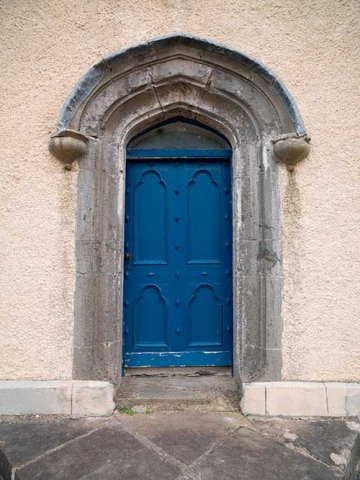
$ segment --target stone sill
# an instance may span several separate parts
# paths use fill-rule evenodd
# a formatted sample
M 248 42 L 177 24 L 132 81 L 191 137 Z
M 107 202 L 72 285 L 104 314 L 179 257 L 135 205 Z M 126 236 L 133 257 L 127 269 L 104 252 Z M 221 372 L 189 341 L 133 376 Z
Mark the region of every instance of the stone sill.
M 281 382 L 265 382 L 243 383 L 242 388 L 241 410 L 243 414 L 266 416 L 305 417 L 311 417 L 315 416 L 326 417 L 347 417 L 360 415 L 360 383 L 310 382 L 298 382 L 285 381 Z
M 0 380 L 0 415 L 33 415 L 37 414 L 41 415 L 48 414 L 79 416 L 103 416 L 112 413 L 115 407 L 113 400 L 114 394 L 114 387 L 110 382 L 94 381 L 77 381 L 73 380 L 63 381 L 22 381 Z

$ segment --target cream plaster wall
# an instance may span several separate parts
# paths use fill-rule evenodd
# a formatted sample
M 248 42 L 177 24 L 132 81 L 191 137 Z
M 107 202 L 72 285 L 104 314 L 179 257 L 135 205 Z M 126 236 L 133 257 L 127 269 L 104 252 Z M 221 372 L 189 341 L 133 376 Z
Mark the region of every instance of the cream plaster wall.
M 1 267 L 0 292 L 0 379 L 48 379 L 71 378 L 74 274 L 74 232 L 77 172 L 65 172 L 60 165 L 47 151 L 48 141 L 63 103 L 73 86 L 92 64 L 111 52 L 161 34 L 176 32 L 187 32 L 225 43 L 255 57 L 277 72 L 296 99 L 312 141 L 312 156 L 301 165 L 292 177 L 283 169 L 281 173 L 284 233 L 283 374 L 285 379 L 360 381 L 360 261 L 359 257 L 360 203 L 360 38 L 360 3 L 356 0 L 135 0 L 82 0 L 65 2 L 58 0 L 3 0 L 0 4 L 1 139 L 0 188 Z

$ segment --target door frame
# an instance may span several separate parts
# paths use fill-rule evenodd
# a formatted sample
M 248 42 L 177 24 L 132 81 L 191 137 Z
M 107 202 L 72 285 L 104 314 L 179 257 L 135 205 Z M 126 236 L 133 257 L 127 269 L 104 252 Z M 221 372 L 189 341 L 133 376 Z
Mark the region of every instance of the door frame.
M 124 183 L 127 141 L 141 131 L 157 123 L 179 115 L 215 129 L 227 138 L 232 146 L 233 238 L 234 364 L 234 376 L 239 382 L 282 380 L 282 239 L 279 168 L 273 146 L 279 142 L 285 147 L 283 161 L 299 159 L 298 145 L 306 143 L 306 131 L 296 103 L 278 76 L 259 61 L 219 43 L 187 34 L 175 34 L 156 38 L 109 55 L 93 66 L 78 82 L 65 102 L 49 146 L 51 152 L 64 163 L 68 171 L 76 159 L 78 166 L 71 175 L 77 175 L 78 198 L 75 240 L 76 278 L 74 299 L 73 346 L 73 379 L 107 380 L 117 384 L 121 382 L 122 314 L 122 283 L 124 199 Z M 77 181 L 69 179 L 69 192 L 73 192 Z M 284 180 L 289 176 L 284 169 L 281 174 Z M 292 286 L 287 285 L 287 292 L 291 295 Z M 68 225 L 68 215 L 62 221 Z M 68 244 L 64 253 L 68 259 Z
M 122 109 L 116 109 L 107 123 L 108 127 L 101 138 L 88 138 L 87 155 L 79 161 L 77 229 L 77 261 L 79 267 L 75 291 L 74 378 L 105 379 L 121 384 L 122 358 L 123 249 L 125 212 L 125 178 L 128 141 L 140 132 L 167 119 L 179 116 L 193 120 L 220 132 L 231 142 L 232 154 L 233 302 L 233 376 L 239 383 L 255 380 L 279 380 L 281 376 L 281 333 L 282 329 L 281 308 L 281 265 L 282 251 L 280 211 L 280 189 L 278 181 L 279 164 L 269 157 L 271 137 L 259 140 L 257 128 L 243 119 L 240 128 L 232 128 L 213 117 L 211 111 L 188 105 L 180 109 L 171 105 L 167 108 L 156 106 L 153 111 L 147 110 L 133 118 L 124 126 L 121 120 Z M 246 115 L 242 109 L 239 116 Z

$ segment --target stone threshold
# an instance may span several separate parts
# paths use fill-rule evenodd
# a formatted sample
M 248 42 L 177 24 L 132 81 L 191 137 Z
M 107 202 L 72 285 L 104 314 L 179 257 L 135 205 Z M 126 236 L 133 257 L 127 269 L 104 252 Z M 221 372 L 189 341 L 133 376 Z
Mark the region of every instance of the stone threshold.
M 360 415 L 360 383 L 316 382 L 305 382 L 284 381 L 280 382 L 264 382 L 244 383 L 242 387 L 241 410 L 243 414 L 248 415 L 273 416 L 296 417 L 351 417 Z
M 225 412 L 238 412 L 240 407 L 240 393 L 239 388 L 232 376 L 213 375 L 193 376 L 178 375 L 170 377 L 152 376 L 127 376 L 123 377 L 121 384 L 117 389 L 115 400 L 117 407 L 121 407 L 149 409 L 158 412 L 180 411 Z
M 136 376 L 149 377 L 171 377 L 178 376 L 192 377 L 215 376 L 221 376 L 232 377 L 232 367 L 168 367 L 164 368 L 158 367 L 154 368 L 150 367 L 144 368 L 124 368 L 124 376 L 127 377 L 131 376 L 132 377 Z
M 114 393 L 114 387 L 111 383 L 102 381 L 57 380 L 53 381 L 37 381 L 25 380 L 21 381 L 5 380 L 0 380 L 0 415 L 45 415 L 49 414 L 62 415 L 68 415 L 76 417 L 85 416 L 102 416 L 111 414 L 116 406 L 113 401 Z

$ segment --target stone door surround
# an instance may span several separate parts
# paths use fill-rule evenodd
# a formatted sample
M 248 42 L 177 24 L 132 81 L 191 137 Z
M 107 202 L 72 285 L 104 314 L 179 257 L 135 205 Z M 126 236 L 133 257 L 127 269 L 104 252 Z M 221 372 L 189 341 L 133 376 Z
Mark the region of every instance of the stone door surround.
M 122 330 L 123 252 L 126 145 L 135 135 L 149 127 L 178 116 L 192 120 L 214 129 L 227 138 L 232 147 L 233 233 L 234 377 L 243 383 L 256 380 L 280 380 L 282 359 L 281 348 L 282 249 L 279 180 L 279 160 L 286 163 L 289 171 L 309 152 L 308 140 L 301 117 L 294 101 L 278 77 L 266 67 L 252 58 L 219 44 L 193 36 L 176 34 L 158 38 L 112 54 L 93 66 L 77 84 L 65 103 L 49 147 L 69 171 L 74 160 L 79 164 L 76 245 L 77 274 L 75 290 L 73 379 L 86 380 L 108 380 L 116 384 L 121 380 Z

